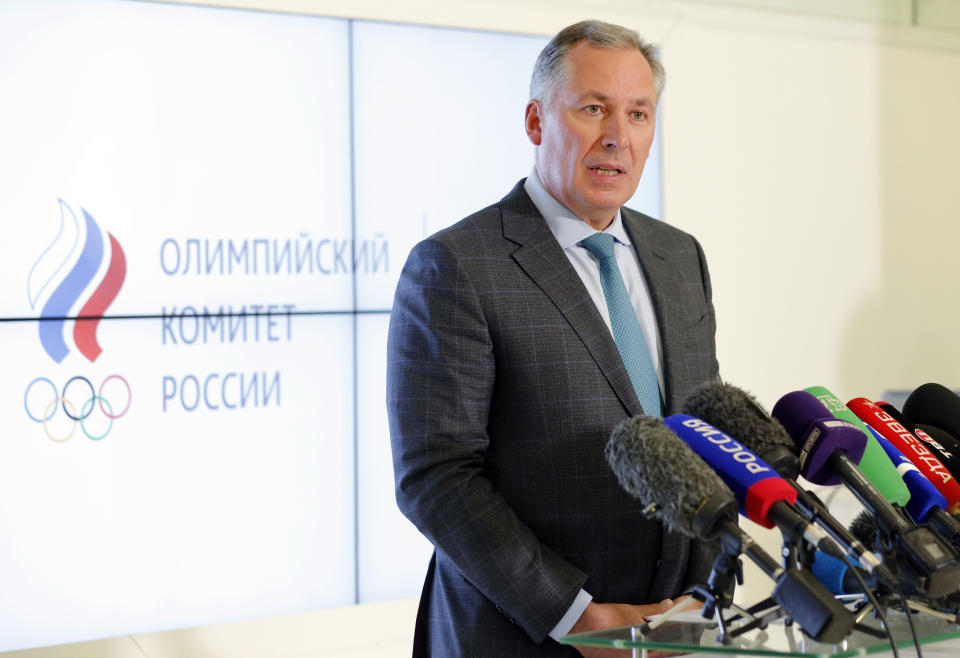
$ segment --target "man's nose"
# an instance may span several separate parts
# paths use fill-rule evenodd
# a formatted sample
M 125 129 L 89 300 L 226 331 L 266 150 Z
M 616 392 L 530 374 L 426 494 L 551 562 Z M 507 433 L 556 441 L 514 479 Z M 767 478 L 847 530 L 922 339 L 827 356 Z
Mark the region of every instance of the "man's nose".
M 609 150 L 614 150 L 625 149 L 629 145 L 626 122 L 625 118 L 614 115 L 609 117 L 604 125 L 604 131 L 602 137 L 602 143 L 604 147 Z

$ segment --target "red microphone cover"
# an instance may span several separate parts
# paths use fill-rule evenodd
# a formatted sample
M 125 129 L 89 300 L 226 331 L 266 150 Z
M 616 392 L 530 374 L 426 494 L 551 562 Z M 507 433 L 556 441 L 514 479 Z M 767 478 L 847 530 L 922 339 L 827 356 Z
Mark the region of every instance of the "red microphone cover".
M 861 420 L 870 426 L 900 450 L 930 481 L 946 499 L 948 504 L 948 512 L 954 513 L 960 512 L 960 485 L 952 474 L 921 440 L 915 436 L 893 417 L 867 398 L 854 398 L 846 404 Z

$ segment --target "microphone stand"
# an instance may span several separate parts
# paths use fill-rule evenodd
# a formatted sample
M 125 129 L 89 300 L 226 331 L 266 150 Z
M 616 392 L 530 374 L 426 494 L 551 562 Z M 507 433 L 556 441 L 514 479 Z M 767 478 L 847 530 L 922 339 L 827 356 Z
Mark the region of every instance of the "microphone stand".
M 714 618 L 720 630 L 718 640 L 723 644 L 728 644 L 735 638 L 755 628 L 765 628 L 769 622 L 783 615 L 782 609 L 776 603 L 774 611 L 757 617 L 755 613 L 769 608 L 773 600 L 769 598 L 749 609 L 744 609 L 733 602 L 733 594 L 734 584 L 743 584 L 742 562 L 739 558 L 740 548 L 727 541 L 721 541 L 722 551 L 715 559 L 706 583 L 694 585 L 692 597 L 703 604 L 702 615 L 705 619 Z M 652 629 L 667 620 L 662 616 L 647 626 Z M 748 620 L 733 629 L 730 624 L 740 618 Z M 680 606 L 687 604 L 685 600 L 666 613 L 672 616 Z M 736 614 L 725 618 L 724 610 L 729 610 Z
M 781 526 L 782 544 L 782 565 L 785 570 L 795 567 L 811 571 L 813 566 L 815 555 L 806 542 L 802 541 L 802 536 L 790 530 L 785 526 Z M 785 626 L 792 626 L 794 621 L 790 615 L 786 615 Z
M 732 595 L 734 583 L 743 584 L 742 563 L 739 558 L 739 548 L 721 541 L 722 551 L 715 559 L 706 583 L 694 585 L 691 597 L 675 604 L 666 612 L 660 615 L 654 620 L 640 625 L 639 630 L 645 634 L 660 627 L 671 618 L 697 601 L 703 604 L 701 614 L 706 620 L 715 617 L 720 629 L 719 640 L 726 645 L 734 637 L 754 627 L 759 621 L 754 615 L 734 604 Z M 722 610 L 731 609 L 739 615 L 750 619 L 753 627 L 729 631 L 729 619 L 724 618 Z

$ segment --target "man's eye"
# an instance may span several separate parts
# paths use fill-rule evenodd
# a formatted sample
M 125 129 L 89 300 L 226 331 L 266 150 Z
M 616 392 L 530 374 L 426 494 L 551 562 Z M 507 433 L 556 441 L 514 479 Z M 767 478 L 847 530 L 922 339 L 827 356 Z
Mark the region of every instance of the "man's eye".
M 633 118 L 641 120 L 646 118 L 647 117 L 647 113 L 645 111 L 641 110 L 637 110 L 632 113 Z
M 600 114 L 601 110 L 600 106 L 596 105 L 589 105 L 585 107 L 585 111 L 589 114 Z

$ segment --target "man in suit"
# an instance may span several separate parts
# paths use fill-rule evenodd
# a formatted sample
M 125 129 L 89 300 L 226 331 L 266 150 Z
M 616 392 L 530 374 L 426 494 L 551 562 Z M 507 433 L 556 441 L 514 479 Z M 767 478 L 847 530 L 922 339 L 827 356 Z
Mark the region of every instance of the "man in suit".
M 388 407 L 398 505 L 435 546 L 422 595 L 415 634 L 414 656 L 576 656 L 578 651 L 555 640 L 568 633 L 641 623 L 645 616 L 662 611 L 691 585 L 704 580 L 712 563 L 712 548 L 686 539 L 641 516 L 639 503 L 621 490 L 602 453 L 612 428 L 632 415 L 673 413 L 693 387 L 718 376 L 709 275 L 701 249 L 691 235 L 620 206 L 634 194 L 652 141 L 663 72 L 654 49 L 625 28 L 589 20 L 562 30 L 538 57 L 526 112 L 526 132 L 537 147 L 534 170 L 499 202 L 422 241 L 411 251 L 397 288 L 388 341 Z M 607 255 L 595 255 L 593 234 L 610 244 Z M 616 267 L 624 295 L 610 297 Z M 624 341 L 625 320 L 638 340 Z M 614 271 L 601 264 L 613 254 Z

